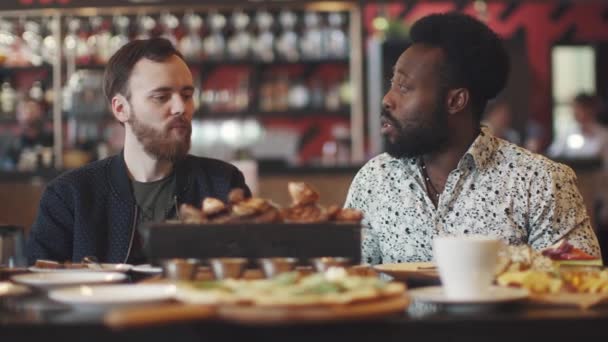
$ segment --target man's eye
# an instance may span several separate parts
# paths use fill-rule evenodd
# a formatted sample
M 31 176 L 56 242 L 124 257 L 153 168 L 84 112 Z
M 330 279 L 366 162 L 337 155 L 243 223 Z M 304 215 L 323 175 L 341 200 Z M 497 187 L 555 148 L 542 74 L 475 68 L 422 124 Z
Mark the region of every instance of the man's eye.
M 182 94 L 182 98 L 185 100 L 191 100 L 193 98 L 193 94 L 191 93 L 184 93 L 186 94 Z
M 398 91 L 402 92 L 406 92 L 409 90 L 407 86 L 392 79 L 390 81 L 391 88 L 397 89 Z
M 167 95 L 155 95 L 151 97 L 154 101 L 161 102 L 166 102 L 169 98 L 169 96 Z

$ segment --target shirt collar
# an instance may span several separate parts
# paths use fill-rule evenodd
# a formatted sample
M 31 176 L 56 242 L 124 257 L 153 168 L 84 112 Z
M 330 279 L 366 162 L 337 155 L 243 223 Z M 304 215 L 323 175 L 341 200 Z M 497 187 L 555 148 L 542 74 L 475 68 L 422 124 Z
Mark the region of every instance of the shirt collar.
M 478 136 L 473 142 L 465 154 L 465 155 L 459 164 L 459 168 L 467 159 L 472 159 L 476 168 L 481 169 L 485 168 L 490 162 L 492 156 L 498 148 L 499 142 L 497 138 L 490 133 L 488 127 L 482 127 Z
M 497 138 L 491 134 L 487 127 L 481 127 L 480 132 L 458 164 L 459 169 L 469 168 L 469 166 L 474 166 L 478 169 L 483 169 L 489 164 L 492 156 L 498 148 L 499 142 Z M 419 157 L 403 158 L 398 158 L 390 157 L 390 163 L 396 165 L 400 164 L 408 169 L 413 170 L 417 169 L 418 165 Z

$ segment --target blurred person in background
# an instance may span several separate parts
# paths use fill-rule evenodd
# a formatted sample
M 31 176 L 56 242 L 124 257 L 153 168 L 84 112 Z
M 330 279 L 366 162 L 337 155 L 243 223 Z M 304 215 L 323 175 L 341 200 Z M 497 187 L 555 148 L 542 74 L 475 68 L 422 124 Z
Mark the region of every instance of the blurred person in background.
M 243 189 L 246 197 L 251 195 L 241 172 L 234 166 L 219 160 L 190 156 L 194 88 L 192 74 L 183 57 L 168 40 L 160 38 L 146 40 L 134 40 L 125 45 L 114 54 L 106 66 L 103 89 L 115 119 L 125 126 L 124 147 L 120 153 L 65 173 L 49 183 L 42 196 L 37 215 L 27 242 L 28 262 L 32 264 L 41 259 L 80 262 L 86 257 L 96 257 L 99 262 L 136 264 L 146 262 L 143 244 L 146 224 L 176 218 L 183 203 L 200 208 L 203 198 L 212 197 L 227 201 L 229 191 L 235 188 Z
M 604 127 L 598 122 L 598 118 L 601 106 L 599 98 L 594 95 L 583 93 L 576 95 L 572 102 L 573 113 L 576 125 L 563 135 L 559 137 L 552 143 L 547 152 L 550 157 L 572 159 L 593 159 L 597 158 L 601 160 L 604 168 L 608 168 L 608 129 Z
M 513 122 L 512 112 L 509 105 L 505 102 L 499 101 L 490 105 L 481 124 L 486 125 L 491 133 L 495 136 L 515 144 L 521 144 L 521 139 L 520 135 L 512 126 Z
M 18 133 L 17 137 L 9 142 L 5 151 L 2 164 L 4 169 L 34 169 L 38 166 L 36 164 L 25 167 L 25 161 L 22 161 L 22 157 L 29 155 L 27 154 L 37 153 L 37 149 L 44 148 L 52 148 L 53 144 L 53 134 L 46 126 L 45 111 L 45 107 L 43 103 L 28 97 L 25 97 L 21 99 L 16 108 L 16 118 L 18 126 Z

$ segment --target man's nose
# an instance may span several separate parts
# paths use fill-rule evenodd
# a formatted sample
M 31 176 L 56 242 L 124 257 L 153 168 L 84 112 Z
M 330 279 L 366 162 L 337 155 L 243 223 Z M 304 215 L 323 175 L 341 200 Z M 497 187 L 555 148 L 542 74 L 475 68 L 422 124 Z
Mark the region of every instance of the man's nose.
M 171 114 L 174 115 L 182 115 L 185 113 L 186 105 L 184 100 L 181 95 L 177 94 L 178 95 L 173 95 L 171 105 Z
M 388 111 L 393 109 L 393 102 L 390 96 L 390 92 L 386 93 L 382 100 L 382 107 L 383 109 Z

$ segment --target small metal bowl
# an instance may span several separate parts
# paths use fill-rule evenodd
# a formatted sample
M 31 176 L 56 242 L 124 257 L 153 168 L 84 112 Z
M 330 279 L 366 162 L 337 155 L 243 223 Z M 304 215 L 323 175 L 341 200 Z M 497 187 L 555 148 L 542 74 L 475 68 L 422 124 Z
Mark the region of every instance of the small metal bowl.
M 216 279 L 229 279 L 227 278 L 239 279 L 243 274 L 248 263 L 248 260 L 244 258 L 214 258 L 209 260 L 210 265 L 213 273 Z
M 310 261 L 317 272 L 323 272 L 327 271 L 331 267 L 340 267 L 345 268 L 350 265 L 350 259 L 343 257 L 320 257 L 318 258 L 314 258 L 310 260 Z
M 266 278 L 270 278 L 282 273 L 293 271 L 298 260 L 296 258 L 284 257 L 272 257 L 270 258 L 261 258 L 257 260 L 259 265 L 261 268 L 263 273 Z
M 176 258 L 171 259 L 161 260 L 161 264 L 163 271 L 164 277 L 170 280 L 193 280 L 196 276 L 198 268 L 201 263 L 199 259 L 192 258 L 184 259 Z

